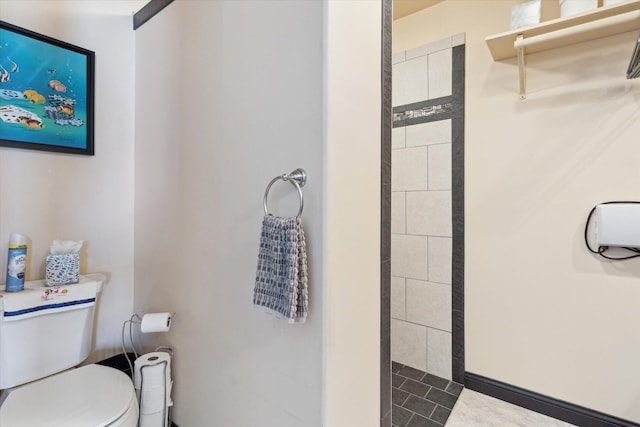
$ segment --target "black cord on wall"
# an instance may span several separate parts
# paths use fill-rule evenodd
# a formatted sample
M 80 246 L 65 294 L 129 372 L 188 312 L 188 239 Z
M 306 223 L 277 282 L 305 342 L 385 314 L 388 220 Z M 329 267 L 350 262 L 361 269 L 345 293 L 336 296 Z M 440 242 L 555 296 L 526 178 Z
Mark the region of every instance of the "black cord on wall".
M 635 254 L 622 257 L 612 257 L 605 254 L 605 252 L 610 248 L 607 246 L 598 246 L 597 250 L 592 248 L 589 243 L 588 238 L 588 231 L 592 216 L 596 209 L 597 205 L 592 208 L 589 214 L 586 222 L 585 227 L 584 235 L 585 243 L 589 251 L 602 257 L 609 260 L 626 260 L 634 258 L 640 257 L 640 249 L 636 248 L 628 247 L 619 247 L 622 249 L 633 252 Z M 610 201 L 601 203 L 602 204 L 640 204 L 640 202 L 636 201 Z

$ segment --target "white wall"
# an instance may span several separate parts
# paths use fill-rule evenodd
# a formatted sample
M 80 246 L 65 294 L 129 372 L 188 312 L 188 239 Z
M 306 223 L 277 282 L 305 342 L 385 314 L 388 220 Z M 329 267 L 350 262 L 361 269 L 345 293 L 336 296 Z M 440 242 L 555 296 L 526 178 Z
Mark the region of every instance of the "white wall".
M 6 243 L 12 230 L 23 233 L 30 238 L 30 267 L 27 273 L 27 280 L 44 278 L 44 260 L 53 239 L 85 240 L 80 273 L 103 272 L 110 277 L 100 297 L 96 327 L 95 350 L 90 360 L 102 359 L 119 351 L 121 323 L 131 316 L 133 287 L 133 138 L 134 50 L 131 11 L 136 9 L 136 2 L 66 1 L 49 2 L 22 0 L 0 0 L 0 19 L 7 22 L 95 51 L 97 63 L 95 93 L 95 156 L 91 157 L 4 148 L 0 148 L 0 243 L 0 271 L 6 272 Z
M 377 423 L 379 415 L 379 260 L 380 42 L 380 10 L 380 2 L 212 1 L 176 1 L 136 32 L 136 281 L 135 304 L 137 311 L 171 310 L 177 313 L 171 331 L 152 341 L 172 345 L 176 350 L 174 369 L 175 421 L 181 425 L 206 425 L 213 419 L 220 425 L 265 426 L 367 426 Z M 288 325 L 253 308 L 251 301 L 257 257 L 263 193 L 271 178 L 301 166 L 308 172 L 303 219 L 307 235 L 310 278 L 309 318 L 305 325 Z M 297 195 L 286 185 L 274 185 L 269 204 L 283 216 L 297 211 Z M 352 24 L 361 19 L 363 31 L 354 33 Z
M 180 1 L 174 2 L 136 32 L 136 242 L 135 307 L 140 311 L 176 311 L 171 332 L 155 338 L 176 348 L 173 368 L 174 380 L 175 422 L 180 425 L 238 425 L 321 426 L 323 293 L 322 204 L 323 185 L 322 120 L 322 2 Z M 310 302 L 307 324 L 290 325 L 253 308 L 252 301 L 264 191 L 270 179 L 299 167 L 306 169 L 309 181 L 304 189 L 305 207 L 303 216 L 308 246 Z M 287 183 L 275 183 L 269 198 L 274 213 L 289 215 L 297 211 L 297 192 Z
M 381 90 L 381 1 L 352 1 L 334 0 L 325 2 L 325 56 L 324 60 L 325 82 L 325 177 L 326 187 L 323 200 L 323 213 L 326 220 L 324 251 L 326 279 L 323 284 L 325 296 L 324 365 L 324 427 L 366 427 L 379 425 L 380 403 L 380 252 Z
M 624 75 L 638 33 L 629 33 L 527 56 L 528 100 L 520 101 L 517 92 L 517 68 L 514 60 L 493 62 L 483 37 L 508 30 L 512 1 L 489 1 L 461 0 L 443 2 L 422 12 L 394 22 L 394 51 L 405 50 L 453 33 L 466 32 L 466 43 L 465 228 L 465 358 L 467 371 L 636 422 L 640 421 L 640 396 L 637 379 L 640 356 L 637 315 L 640 298 L 640 260 L 608 262 L 589 254 L 583 242 L 584 222 L 592 206 L 606 200 L 637 200 L 640 123 L 637 118 L 640 81 L 626 81 Z

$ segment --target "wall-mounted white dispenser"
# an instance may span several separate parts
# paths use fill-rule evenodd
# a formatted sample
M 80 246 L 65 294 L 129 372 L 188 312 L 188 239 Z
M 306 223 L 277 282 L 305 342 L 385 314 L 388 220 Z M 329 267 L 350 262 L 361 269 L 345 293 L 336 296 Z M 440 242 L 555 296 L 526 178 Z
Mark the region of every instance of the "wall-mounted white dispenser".
M 640 248 L 640 203 L 610 203 L 606 204 L 596 205 L 595 216 L 596 240 L 599 246 Z

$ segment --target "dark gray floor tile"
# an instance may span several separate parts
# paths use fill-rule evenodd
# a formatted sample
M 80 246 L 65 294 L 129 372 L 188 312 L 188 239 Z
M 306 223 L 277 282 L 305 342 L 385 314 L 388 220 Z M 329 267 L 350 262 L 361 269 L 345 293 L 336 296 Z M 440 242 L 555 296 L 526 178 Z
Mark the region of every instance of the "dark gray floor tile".
M 392 424 L 398 427 L 406 427 L 413 414 L 412 412 L 401 407 L 393 404 L 392 413 Z
M 452 409 L 457 399 L 457 396 L 447 393 L 436 388 L 432 387 L 426 395 L 426 399 L 431 400 L 429 401 L 435 402 L 449 409 Z
M 431 415 L 430 419 L 435 421 L 443 425 L 444 425 L 451 413 L 451 410 L 450 410 L 439 405 L 435 408 L 435 409 L 433 413 Z
M 429 419 L 416 414 L 413 417 L 407 425 L 407 427 L 442 427 L 442 425 L 435 422 Z
M 410 393 L 404 391 L 397 388 L 392 388 L 392 403 L 395 405 L 403 406 L 402 405 L 406 400 Z
M 392 362 L 392 401 L 393 405 L 392 414 L 392 427 L 440 427 L 444 426 L 459 395 L 464 387 L 460 384 L 419 370 L 396 362 Z
M 399 375 L 393 374 L 392 375 L 392 386 L 395 387 L 400 387 L 402 384 L 406 379 L 406 378 Z
M 397 373 L 397 374 L 410 378 L 420 381 L 424 376 L 425 372 L 419 370 L 408 366 L 402 366 L 398 372 Z
M 403 407 L 409 409 L 414 412 L 423 416 L 429 418 L 436 407 L 436 404 L 433 403 L 424 399 L 419 398 L 415 396 L 410 396 L 403 405 Z
M 423 398 L 430 389 L 428 385 L 422 383 L 411 379 L 407 379 L 399 388 L 402 390 L 407 391 L 415 395 Z
M 433 386 L 439 388 L 439 389 L 444 391 L 448 385 L 449 384 L 449 380 L 440 377 L 427 373 L 422 379 L 421 381 L 425 383 Z
M 446 389 L 444 390 L 446 391 L 457 396 L 459 396 L 464 387 L 460 383 L 450 382 Z

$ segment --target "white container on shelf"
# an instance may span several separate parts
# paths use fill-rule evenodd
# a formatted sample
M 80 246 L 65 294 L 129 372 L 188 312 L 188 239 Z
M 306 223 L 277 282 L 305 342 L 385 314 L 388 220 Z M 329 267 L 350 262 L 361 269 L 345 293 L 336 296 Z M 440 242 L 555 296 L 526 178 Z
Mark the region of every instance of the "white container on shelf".
M 541 21 L 541 0 L 531 0 L 511 7 L 511 30 L 527 27 L 539 24 Z
M 566 17 L 583 13 L 597 9 L 598 5 L 598 0 L 560 0 L 560 17 Z
M 618 4 L 630 1 L 631 0 L 603 0 L 603 5 L 604 7 Z

